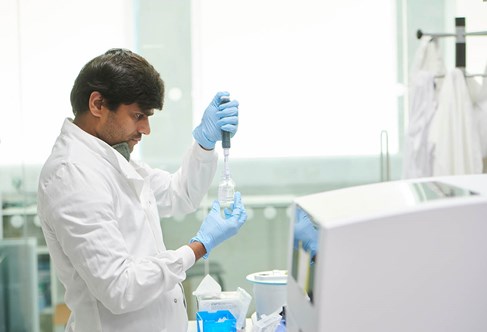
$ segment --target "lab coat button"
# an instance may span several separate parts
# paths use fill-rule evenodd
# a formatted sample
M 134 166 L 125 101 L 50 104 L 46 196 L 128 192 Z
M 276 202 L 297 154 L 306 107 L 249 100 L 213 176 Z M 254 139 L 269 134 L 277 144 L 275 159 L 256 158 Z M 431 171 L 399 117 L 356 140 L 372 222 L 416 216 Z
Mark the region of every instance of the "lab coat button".
M 175 297 L 174 299 L 174 303 L 177 303 L 177 299 Z

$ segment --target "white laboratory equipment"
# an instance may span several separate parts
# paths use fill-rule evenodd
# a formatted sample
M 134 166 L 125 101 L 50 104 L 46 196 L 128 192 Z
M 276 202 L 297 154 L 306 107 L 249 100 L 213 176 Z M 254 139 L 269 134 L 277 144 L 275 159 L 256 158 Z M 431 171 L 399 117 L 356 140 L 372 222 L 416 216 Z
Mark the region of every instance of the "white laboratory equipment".
M 366 185 L 325 192 L 296 198 L 294 202 L 295 211 L 291 228 L 286 319 L 287 331 L 294 332 L 330 331 L 351 332 L 376 332 L 487 331 L 487 213 L 487 174 L 397 181 Z M 312 226 L 303 232 L 302 215 L 311 222 Z

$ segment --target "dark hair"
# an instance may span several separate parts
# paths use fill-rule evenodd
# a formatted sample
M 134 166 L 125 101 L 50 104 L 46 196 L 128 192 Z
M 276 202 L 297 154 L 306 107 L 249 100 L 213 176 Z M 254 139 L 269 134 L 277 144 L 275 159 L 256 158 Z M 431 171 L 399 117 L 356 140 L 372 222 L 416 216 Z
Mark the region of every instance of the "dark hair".
M 70 96 L 72 108 L 75 115 L 87 111 L 88 107 L 89 98 L 92 92 L 97 91 L 103 96 L 105 106 L 112 111 L 116 110 L 120 104 L 130 104 L 137 103 L 142 110 L 157 109 L 162 109 L 164 98 L 164 84 L 159 74 L 151 64 L 141 56 L 125 49 L 110 49 L 106 53 L 95 58 L 90 61 L 83 67 L 75 81 Z

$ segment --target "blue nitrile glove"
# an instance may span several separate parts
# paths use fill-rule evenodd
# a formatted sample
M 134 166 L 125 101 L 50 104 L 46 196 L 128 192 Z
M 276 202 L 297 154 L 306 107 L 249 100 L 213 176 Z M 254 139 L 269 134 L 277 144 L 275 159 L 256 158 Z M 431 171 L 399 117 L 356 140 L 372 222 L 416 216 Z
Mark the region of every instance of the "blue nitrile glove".
M 196 236 L 192 238 L 190 242 L 201 242 L 204 246 L 207 252 L 204 257 L 207 258 L 212 249 L 237 233 L 241 226 L 245 223 L 247 216 L 245 208 L 241 200 L 241 193 L 236 191 L 234 201 L 229 209 L 225 209 L 225 218 L 222 217 L 220 211 L 220 205 L 217 200 L 213 201 L 212 208 L 208 215 L 203 222 Z
M 229 92 L 218 92 L 204 112 L 201 122 L 193 131 L 193 137 L 203 148 L 211 150 L 215 147 L 216 142 L 222 140 L 221 130 L 230 132 L 231 137 L 233 137 L 237 131 L 238 127 L 238 109 L 239 103 L 235 100 L 223 103 L 221 103 L 221 96 L 229 96 Z
M 316 255 L 317 245 L 317 241 L 318 233 L 310 219 L 308 215 L 302 209 L 297 209 L 296 216 L 296 221 L 294 225 L 294 246 L 296 249 L 300 240 L 304 250 L 310 253 L 312 258 Z

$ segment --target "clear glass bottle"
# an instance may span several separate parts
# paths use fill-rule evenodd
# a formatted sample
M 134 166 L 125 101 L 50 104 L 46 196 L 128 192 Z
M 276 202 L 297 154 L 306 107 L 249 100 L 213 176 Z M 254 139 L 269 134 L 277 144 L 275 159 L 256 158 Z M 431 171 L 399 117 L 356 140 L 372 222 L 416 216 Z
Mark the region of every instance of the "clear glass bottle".
M 232 204 L 234 200 L 235 186 L 235 182 L 228 176 L 224 176 L 221 181 L 218 188 L 218 199 L 222 208 L 228 207 Z

